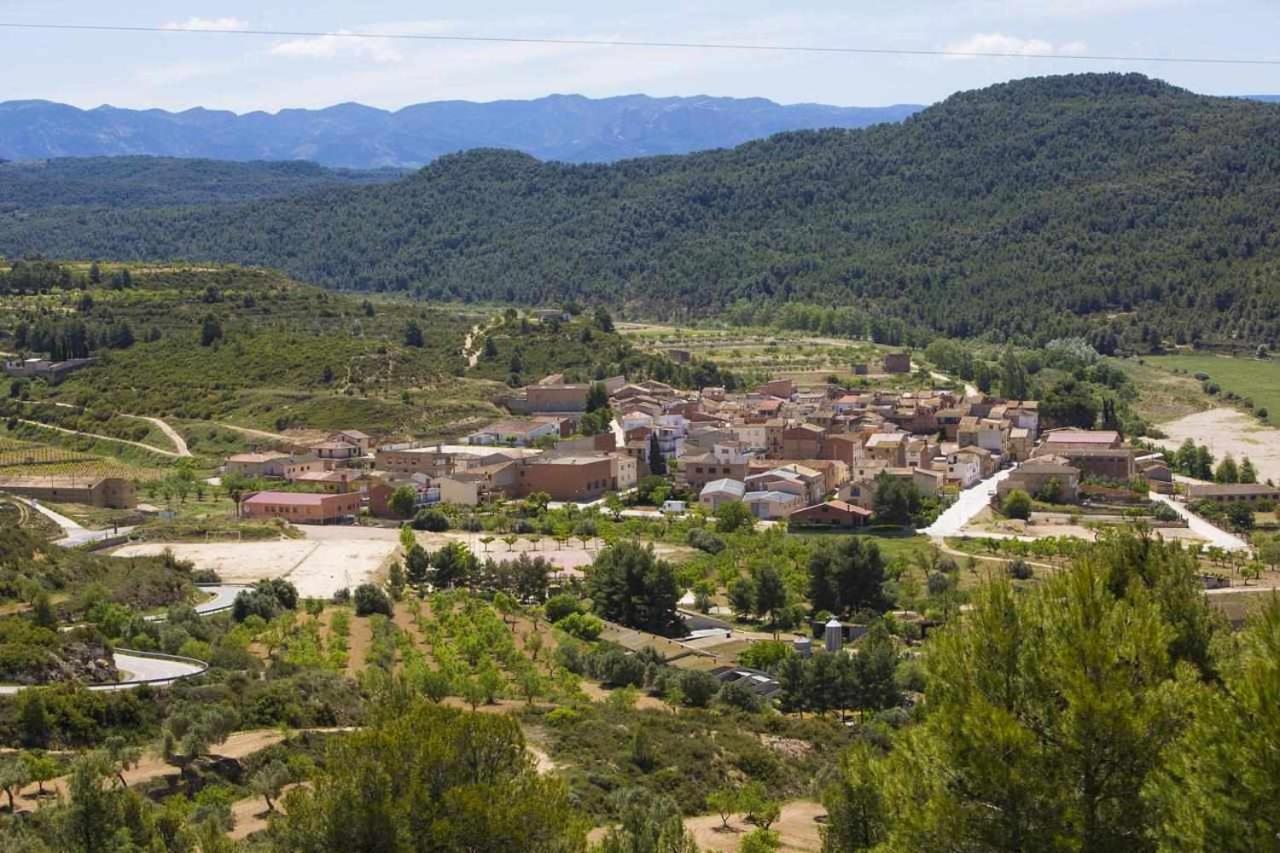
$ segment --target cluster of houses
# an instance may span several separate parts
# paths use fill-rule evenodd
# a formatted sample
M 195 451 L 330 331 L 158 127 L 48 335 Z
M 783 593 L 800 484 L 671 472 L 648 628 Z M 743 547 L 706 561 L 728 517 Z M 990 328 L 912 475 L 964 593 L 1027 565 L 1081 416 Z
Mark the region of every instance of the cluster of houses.
M 732 393 L 715 386 L 689 392 L 655 380 L 632 383 L 620 376 L 601 381 L 614 417 L 610 428 L 596 435 L 581 435 L 593 384 L 568 382 L 555 374 L 512 395 L 506 402 L 511 416 L 486 425 L 455 443 L 421 442 L 375 445 L 363 432 L 342 430 L 317 443 L 279 451 L 232 455 L 225 471 L 310 485 L 333 496 L 360 493 L 362 507 L 374 515 L 392 515 L 388 501 L 393 490 L 410 485 L 420 506 L 440 502 L 472 506 L 492 498 L 516 499 L 543 492 L 556 501 L 589 502 L 631 488 L 656 469 L 687 488 L 708 512 L 738 500 L 757 518 L 817 526 L 858 527 L 873 518 L 878 479 L 886 476 L 910 482 L 925 496 L 968 489 L 1014 462 L 1019 467 L 1000 487 L 1042 493 L 1050 484 L 1063 501 L 1075 500 L 1082 479 L 1090 476 L 1123 482 L 1145 477 L 1159 492 L 1172 490 L 1172 476 L 1160 456 L 1125 447 L 1115 431 L 1041 430 L 1038 404 L 939 390 L 914 391 L 850 390 L 830 385 L 804 390 L 788 379 L 775 379 L 751 391 Z M 337 520 L 339 513 L 351 513 L 350 501 L 295 497 L 299 492 L 283 491 L 257 494 L 243 505 L 249 515 L 281 516 L 295 520 Z

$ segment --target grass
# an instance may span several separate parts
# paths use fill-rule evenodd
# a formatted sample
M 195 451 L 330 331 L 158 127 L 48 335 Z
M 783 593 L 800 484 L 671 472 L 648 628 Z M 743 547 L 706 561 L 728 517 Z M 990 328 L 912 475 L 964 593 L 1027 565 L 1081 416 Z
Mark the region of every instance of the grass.
M 1268 423 L 1280 423 L 1280 362 L 1253 358 L 1220 356 L 1207 353 L 1149 357 L 1145 361 L 1161 370 L 1189 375 L 1189 381 L 1194 382 L 1194 373 L 1204 373 L 1221 388 L 1222 394 L 1233 393 L 1241 400 L 1251 402 L 1255 408 L 1265 408 L 1269 415 Z
M 1117 359 L 1112 362 L 1128 375 L 1139 392 L 1137 400 L 1132 404 L 1136 414 L 1148 423 L 1156 425 L 1169 422 L 1206 409 L 1212 405 L 1212 401 L 1202 390 L 1199 382 L 1190 375 L 1175 373 L 1164 367 L 1152 363 L 1152 358 L 1138 359 Z

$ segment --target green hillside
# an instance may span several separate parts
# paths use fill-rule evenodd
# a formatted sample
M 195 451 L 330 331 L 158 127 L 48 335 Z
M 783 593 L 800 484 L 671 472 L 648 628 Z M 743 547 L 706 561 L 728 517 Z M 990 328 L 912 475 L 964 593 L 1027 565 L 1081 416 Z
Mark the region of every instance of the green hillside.
M 331 187 L 364 185 L 390 181 L 404 174 L 400 169 L 368 170 L 329 169 L 307 161 L 231 162 L 214 160 L 140 156 L 61 158 L 36 161 L 0 162 L 0 209 L 11 211 L 29 208 L 88 205 L 127 207 L 241 201 L 302 193 Z
M 89 279 L 88 264 L 22 265 L 1 277 L 0 320 L 0 351 L 54 352 L 58 357 L 94 354 L 100 362 L 51 387 L 40 381 L 28 383 L 23 394 L 87 409 L 87 417 L 62 408 L 66 426 L 117 435 L 115 412 L 198 422 L 226 422 L 273 431 L 295 426 L 317 429 L 356 428 L 378 435 L 450 431 L 498 413 L 490 400 L 504 388 L 496 383 L 463 378 L 462 340 L 480 315 L 462 316 L 457 310 L 354 297 L 296 283 L 277 273 L 231 267 L 101 265 L 98 284 Z M 50 270 L 57 284 L 18 288 L 13 282 L 37 280 L 32 268 Z M 406 331 L 411 320 L 421 331 L 421 346 L 408 345 Z M 122 438 L 137 438 L 138 421 L 126 421 Z
M 479 151 L 451 156 L 397 183 L 239 204 L 147 210 L 25 211 L 0 217 L 0 250 L 86 257 L 206 258 L 280 267 L 304 279 L 336 288 L 409 291 L 433 297 L 549 304 L 570 298 L 626 304 L 644 314 L 687 317 L 733 306 L 750 314 L 784 302 L 854 307 L 863 318 L 899 318 L 911 330 L 1043 340 L 1110 326 L 1121 345 L 1140 350 L 1160 336 L 1177 339 L 1280 341 L 1280 243 L 1273 215 L 1280 197 L 1280 110 L 1271 104 L 1197 96 L 1139 75 L 1100 74 L 1032 79 L 957 95 L 903 123 L 860 130 L 788 133 L 730 150 L 584 166 L 545 163 L 511 152 Z

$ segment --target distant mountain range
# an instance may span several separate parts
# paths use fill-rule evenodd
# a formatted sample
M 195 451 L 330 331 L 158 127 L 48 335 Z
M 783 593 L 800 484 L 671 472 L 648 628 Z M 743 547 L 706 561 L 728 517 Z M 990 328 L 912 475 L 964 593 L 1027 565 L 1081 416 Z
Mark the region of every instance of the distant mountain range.
M 549 164 L 522 153 L 489 149 L 451 154 L 405 176 L 335 171 L 314 166 L 123 158 L 19 164 L 0 169 L 0 254 L 112 260 L 214 260 L 282 268 L 295 276 L 334 288 L 406 291 L 432 299 L 556 305 L 570 299 L 681 319 L 721 312 L 747 323 L 781 312 L 820 331 L 818 305 L 891 341 L 905 332 L 1045 343 L 1079 335 L 1138 352 L 1161 340 L 1280 347 L 1280 157 L 1280 105 L 1200 96 L 1139 75 L 1088 74 L 1030 79 L 955 95 L 904 120 L 859 130 L 791 131 L 729 149 L 595 165 Z
M 781 105 L 762 98 L 680 97 L 657 98 L 639 95 L 592 99 L 576 95 L 555 95 L 534 100 L 489 102 L 445 101 L 422 103 L 391 112 L 350 102 L 319 110 L 292 109 L 242 114 L 197 108 L 179 112 L 122 109 L 106 106 L 87 110 L 42 100 L 0 102 L 0 160 L 35 160 L 52 158 L 139 155 L 228 160 L 308 160 L 325 166 L 349 168 L 419 167 L 449 153 L 476 148 L 515 149 L 541 159 L 568 162 L 607 162 L 630 158 L 729 147 L 784 131 L 826 128 L 856 128 L 901 120 L 923 108 L 917 104 L 876 107 L 840 107 L 811 104 Z

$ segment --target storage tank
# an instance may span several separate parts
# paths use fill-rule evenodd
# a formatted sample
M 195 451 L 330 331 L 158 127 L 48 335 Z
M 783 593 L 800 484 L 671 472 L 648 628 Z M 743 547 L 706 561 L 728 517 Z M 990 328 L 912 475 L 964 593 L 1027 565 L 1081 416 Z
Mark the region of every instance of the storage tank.
M 838 652 L 842 649 L 843 643 L 843 627 L 839 621 L 834 617 L 826 623 L 824 631 L 824 639 L 826 651 L 830 653 Z
M 793 640 L 793 648 L 796 654 L 803 658 L 807 658 L 811 656 L 812 652 L 812 644 L 809 638 L 805 637 L 799 637 Z

